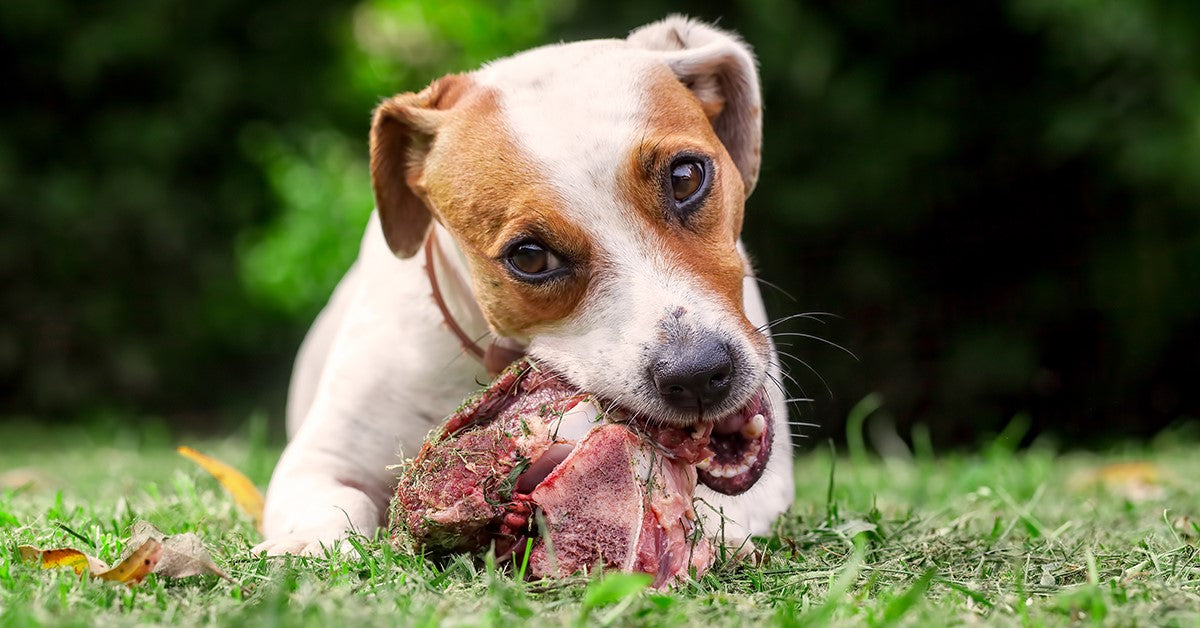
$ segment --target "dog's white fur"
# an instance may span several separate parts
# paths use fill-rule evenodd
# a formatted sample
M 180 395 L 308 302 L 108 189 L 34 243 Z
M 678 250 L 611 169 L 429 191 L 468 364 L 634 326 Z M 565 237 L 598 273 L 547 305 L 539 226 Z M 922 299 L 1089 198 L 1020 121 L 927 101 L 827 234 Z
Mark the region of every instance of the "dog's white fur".
M 673 17 L 636 30 L 627 40 L 606 40 L 547 46 L 493 63 L 470 75 L 474 82 L 497 93 L 504 123 L 559 196 L 567 219 L 585 228 L 595 248 L 606 253 L 607 269 L 593 279 L 586 296 L 568 317 L 536 326 L 527 335 L 516 337 L 536 359 L 563 373 L 577 386 L 639 410 L 664 412 L 642 375 L 645 346 L 652 342 L 664 313 L 686 305 L 688 324 L 721 332 L 754 375 L 739 395 L 780 377 L 773 349 L 764 355 L 730 311 L 621 209 L 615 186 L 621 164 L 644 131 L 646 112 L 655 97 L 644 83 L 665 64 L 713 115 L 710 121 L 749 193 L 757 178 L 761 137 L 757 73 L 750 50 L 733 35 L 685 18 Z M 354 531 L 372 535 L 382 523 L 396 482 L 388 467 L 416 451 L 429 430 L 488 378 L 481 364 L 463 351 L 430 296 L 424 255 L 398 256 L 377 211 L 370 219 L 358 258 L 315 323 L 299 352 L 288 400 L 289 443 L 271 479 L 264 518 L 265 541 L 255 551 L 271 553 L 317 553 Z M 746 493 L 732 498 L 698 486 L 706 530 L 723 532 L 725 542 L 737 547 L 752 533 L 763 533 L 792 500 L 791 446 L 784 402 L 778 386 L 767 383 L 776 429 L 770 462 L 761 480 Z M 496 331 L 478 305 L 471 278 L 478 273 L 453 232 L 435 220 L 431 234 L 438 242 L 437 270 L 449 308 L 470 337 L 481 338 Z M 741 243 L 736 244 L 746 273 L 742 288 L 744 316 L 764 330 L 768 319 Z M 430 151 L 455 150 L 453 145 L 439 144 Z

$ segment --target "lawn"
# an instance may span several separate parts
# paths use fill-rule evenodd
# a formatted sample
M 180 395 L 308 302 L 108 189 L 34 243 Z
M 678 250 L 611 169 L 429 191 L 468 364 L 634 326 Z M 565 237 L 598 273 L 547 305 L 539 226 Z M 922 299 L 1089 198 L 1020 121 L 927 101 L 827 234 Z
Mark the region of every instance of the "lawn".
M 700 624 L 889 624 L 932 625 L 976 622 L 1040 625 L 1076 623 L 1190 625 L 1200 624 L 1200 458 L 1196 434 L 1177 431 L 1150 442 L 1100 454 L 1064 453 L 1044 440 L 1021 452 L 1010 449 L 1013 434 L 999 436 L 976 452 L 935 454 L 923 445 L 912 456 L 879 460 L 851 439 L 851 451 L 832 456 L 828 444 L 808 442 L 797 459 L 797 504 L 771 536 L 759 540 L 760 563 L 723 561 L 701 579 L 665 593 L 641 588 L 642 580 L 617 576 L 549 582 L 515 580 L 509 567 L 464 557 L 441 564 L 393 553 L 385 543 L 362 540 L 353 556 L 312 559 L 251 557 L 248 550 L 258 539 L 254 526 L 211 477 L 173 451 L 184 443 L 238 466 L 263 488 L 280 449 L 267 444 L 261 420 L 227 440 L 177 440 L 161 427 L 136 429 L 112 420 L 85 427 L 44 428 L 30 421 L 6 420 L 0 424 L 0 517 L 5 547 L 0 554 L 0 616 L 4 625 L 167 624 L 344 625 L 587 623 L 623 625 Z M 68 569 L 45 571 L 21 563 L 15 546 L 76 547 L 110 561 L 119 554 L 132 522 L 145 519 L 169 533 L 198 531 L 236 585 L 208 575 L 170 581 L 153 575 L 136 587 L 79 579 Z

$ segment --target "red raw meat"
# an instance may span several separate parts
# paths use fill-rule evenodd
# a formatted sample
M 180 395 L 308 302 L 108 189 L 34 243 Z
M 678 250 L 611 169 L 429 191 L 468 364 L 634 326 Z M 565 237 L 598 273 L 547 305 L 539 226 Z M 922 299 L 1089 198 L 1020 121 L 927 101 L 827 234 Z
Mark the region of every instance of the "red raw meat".
M 393 539 L 435 553 L 487 550 L 493 544 L 502 558 L 524 550 L 527 539 L 533 539 L 529 565 L 533 577 L 565 575 L 599 566 L 654 574 L 656 587 L 670 584 L 694 567 L 699 575 L 712 563 L 710 541 L 699 531 L 691 499 L 697 483 L 696 463 L 712 456 L 707 447 L 711 425 L 695 431 L 659 426 L 651 427 L 618 411 L 602 412 L 598 400 L 566 384 L 560 377 L 522 361 L 509 368 L 491 386 L 451 416 L 402 470 L 392 515 Z

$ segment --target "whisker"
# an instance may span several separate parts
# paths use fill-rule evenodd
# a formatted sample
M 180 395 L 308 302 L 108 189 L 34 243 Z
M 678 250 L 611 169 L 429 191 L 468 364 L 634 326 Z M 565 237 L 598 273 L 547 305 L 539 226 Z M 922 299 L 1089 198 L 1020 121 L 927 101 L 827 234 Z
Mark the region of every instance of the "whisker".
M 613 412 L 615 409 L 620 407 L 620 401 L 628 395 L 623 394 L 612 400 L 607 404 L 608 408 L 602 408 L 602 413 L 606 415 Z
M 796 403 L 785 400 L 784 404 L 786 409 L 790 405 L 795 413 L 802 413 L 803 409 Z M 778 390 L 786 397 L 786 391 L 782 382 L 775 378 L 771 378 L 773 383 Z
M 796 355 L 790 352 L 786 351 L 777 350 L 777 353 L 782 357 L 786 357 L 792 359 L 799 359 Z
M 824 338 L 811 334 L 796 332 L 779 332 L 771 335 L 775 336 L 790 336 L 801 337 L 821 342 L 838 349 L 846 353 L 857 361 L 861 361 L 853 352 L 838 344 Z
M 791 406 L 797 414 L 803 413 L 804 409 L 799 405 L 798 401 L 812 401 L 810 398 L 785 398 L 784 400 L 785 406 Z M 776 378 L 768 374 L 768 376 L 780 391 L 786 396 L 786 391 L 780 381 Z M 794 422 L 788 421 L 789 424 Z
M 765 330 L 787 321 L 799 318 L 803 318 L 824 324 L 827 322 L 820 317 L 830 317 L 840 319 L 843 317 L 832 313 L 824 312 L 804 312 L 786 316 L 770 321 L 765 324 L 755 328 L 757 331 L 761 332 Z
M 783 392 L 783 388 L 778 381 L 772 381 L 772 383 L 775 387 L 776 388 L 781 391 L 781 394 Z
M 823 376 L 821 376 L 819 372 L 807 362 L 793 355 L 787 355 L 792 359 L 796 360 L 799 364 L 803 366 L 815 375 L 823 385 L 831 398 L 834 396 L 831 388 Z M 789 374 L 780 372 L 789 380 L 794 383 L 799 387 L 799 383 Z M 806 394 L 803 389 L 801 386 L 801 393 Z
M 789 381 L 799 389 L 802 395 L 808 396 L 802 385 L 791 375 L 789 370 L 784 368 L 783 362 L 776 362 L 775 364 L 779 369 L 779 376 L 784 379 L 776 380 L 780 385 L 780 390 L 786 394 L 785 387 L 783 386 L 784 380 Z M 789 358 L 798 360 L 798 358 L 788 355 Z M 784 355 L 779 354 L 781 358 Z
M 796 298 L 786 290 L 779 286 L 779 285 L 752 274 L 746 276 L 748 276 L 761 284 L 772 288 L 776 290 L 793 302 L 797 302 Z
M 780 356 L 793 360 L 803 364 L 804 362 L 800 357 L 792 353 L 784 351 L 776 351 Z
M 782 380 L 768 373 L 767 376 L 781 393 L 786 397 L 787 393 L 786 387 Z M 805 394 L 802 387 L 795 379 L 790 377 L 787 373 L 781 370 L 780 375 L 791 380 L 791 382 L 801 389 L 801 393 Z

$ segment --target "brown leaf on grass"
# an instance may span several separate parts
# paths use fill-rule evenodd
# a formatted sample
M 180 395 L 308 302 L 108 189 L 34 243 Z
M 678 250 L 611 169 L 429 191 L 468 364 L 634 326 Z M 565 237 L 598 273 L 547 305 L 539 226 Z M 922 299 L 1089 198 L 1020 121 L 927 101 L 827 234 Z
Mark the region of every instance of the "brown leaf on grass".
M 192 460 L 209 472 L 232 496 L 240 508 L 254 519 L 260 530 L 264 503 L 262 494 L 246 476 L 232 466 L 185 446 L 181 446 L 176 449 L 182 455 Z
M 10 489 L 14 490 L 27 489 L 39 490 L 49 487 L 54 484 L 51 478 L 41 471 L 30 467 L 23 467 L 7 470 L 0 474 L 0 489 Z
M 1134 501 L 1143 501 L 1163 498 L 1165 494 L 1163 485 L 1166 474 L 1155 463 L 1143 461 L 1132 461 L 1108 464 L 1080 472 L 1071 478 L 1069 485 L 1077 491 L 1099 488 L 1118 496 Z
M 71 548 L 45 550 L 27 545 L 18 548 L 23 561 L 31 563 L 40 563 L 43 569 L 70 567 L 78 574 L 86 573 L 97 578 L 130 584 L 139 583 L 149 572 L 172 579 L 211 574 L 237 584 L 228 574 L 216 566 L 198 535 L 189 533 L 167 536 L 148 522 L 140 521 L 134 524 L 125 550 L 116 566 L 111 568 L 103 561 Z
M 153 540 L 162 544 L 162 552 L 154 573 L 171 578 L 182 578 L 191 576 L 213 574 L 231 583 L 237 583 L 215 564 L 199 536 L 192 532 L 167 536 L 148 522 L 140 521 L 133 525 L 128 547 L 139 545 L 149 540 Z
M 28 562 L 39 562 L 44 570 L 60 567 L 71 567 L 77 575 L 85 573 L 97 578 L 131 585 L 141 582 L 147 574 L 152 572 L 158 563 L 162 553 L 163 547 L 157 540 L 147 539 L 114 567 L 109 568 L 107 564 L 96 558 L 70 548 L 44 550 L 31 546 L 20 546 L 19 551 L 22 559 Z

